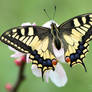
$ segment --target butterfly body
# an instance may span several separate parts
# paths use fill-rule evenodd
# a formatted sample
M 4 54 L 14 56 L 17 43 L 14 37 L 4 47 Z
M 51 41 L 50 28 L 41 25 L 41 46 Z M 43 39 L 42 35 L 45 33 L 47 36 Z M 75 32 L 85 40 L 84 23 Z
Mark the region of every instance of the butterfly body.
M 52 22 L 51 25 L 51 33 L 53 37 L 53 41 L 55 46 L 58 50 L 61 49 L 61 43 L 60 39 L 58 35 L 59 31 L 58 28 L 55 23 Z
M 26 54 L 30 54 L 30 57 L 29 57 L 33 64 L 37 65 L 38 68 L 41 69 L 42 73 L 42 75 L 45 71 L 50 70 L 55 70 L 55 67 L 58 62 L 61 61 L 65 62 L 65 61 L 69 63 L 70 65 L 71 66 L 76 64 L 79 63 L 83 65 L 86 71 L 86 68 L 83 62 L 83 60 L 85 56 L 88 51 L 89 42 L 92 38 L 92 14 L 90 13 L 88 14 L 84 14 L 73 18 L 65 22 L 59 26 L 55 25 L 57 24 L 53 22 L 50 23 L 50 28 L 37 26 L 22 26 L 13 28 L 8 30 L 9 31 L 4 32 L 0 38 L 1 41 L 6 44 L 12 47 L 21 52 Z

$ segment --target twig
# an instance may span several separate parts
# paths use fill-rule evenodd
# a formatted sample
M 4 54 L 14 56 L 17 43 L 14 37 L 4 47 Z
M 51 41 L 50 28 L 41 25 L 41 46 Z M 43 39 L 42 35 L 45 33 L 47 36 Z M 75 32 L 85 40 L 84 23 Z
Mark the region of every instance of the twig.
M 22 62 L 22 64 L 19 68 L 19 71 L 18 78 L 15 84 L 10 92 L 17 92 L 17 91 L 20 86 L 20 85 L 25 78 L 24 74 L 24 70 L 25 68 L 26 62 Z

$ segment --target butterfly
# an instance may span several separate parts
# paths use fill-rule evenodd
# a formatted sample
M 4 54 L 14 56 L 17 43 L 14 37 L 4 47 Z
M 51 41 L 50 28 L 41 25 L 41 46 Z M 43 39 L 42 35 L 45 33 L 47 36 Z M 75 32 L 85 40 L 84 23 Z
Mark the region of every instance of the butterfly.
M 33 64 L 37 65 L 38 68 L 41 69 L 42 75 L 43 77 L 44 72 L 48 70 L 53 70 L 54 72 L 56 64 L 59 62 L 58 57 L 59 56 L 63 53 L 59 51 L 65 50 L 64 51 L 63 56 L 64 54 L 64 60 L 68 63 L 69 63 L 71 67 L 74 65 L 78 64 L 78 63 L 82 64 L 86 72 L 86 68 L 85 65 L 83 61 L 87 52 L 88 52 L 89 42 L 92 38 L 92 13 L 87 13 L 89 14 L 85 14 L 77 16 L 71 19 L 70 19 L 62 24 L 58 26 L 53 22 L 51 24 L 51 28 L 49 28 L 38 26 L 21 26 L 12 28 L 8 30 L 1 35 L 0 40 L 4 43 L 21 52 L 26 54 L 30 54 L 30 56 L 29 57 Z M 59 53 L 56 53 L 57 52 Z M 62 58 L 61 59 L 62 61 Z

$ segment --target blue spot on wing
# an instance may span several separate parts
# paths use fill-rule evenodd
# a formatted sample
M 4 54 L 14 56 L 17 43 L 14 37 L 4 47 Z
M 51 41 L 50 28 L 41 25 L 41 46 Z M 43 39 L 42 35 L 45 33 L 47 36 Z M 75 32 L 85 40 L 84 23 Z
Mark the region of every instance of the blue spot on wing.
M 46 60 L 46 61 L 48 65 L 48 66 L 52 66 L 52 61 L 49 59 Z
M 38 60 L 41 65 L 43 62 L 43 60 L 40 56 L 39 60 Z
M 82 54 L 82 51 L 78 49 L 77 50 L 76 52 L 79 54 Z
M 78 49 L 83 50 L 84 50 L 84 46 L 83 45 L 79 45 Z
M 80 55 L 79 54 L 75 54 L 75 59 L 79 59 L 80 57 Z
M 40 57 L 40 55 L 36 54 L 35 56 L 36 57 L 34 58 L 38 60 Z
M 70 55 L 71 62 L 73 62 L 75 59 L 75 55 L 73 54 Z
M 43 61 L 42 65 L 47 67 L 52 66 L 52 61 L 50 59 L 46 59 L 48 60 Z
M 47 65 L 46 61 L 43 61 L 42 65 L 44 66 L 48 66 Z
M 34 55 L 38 54 L 37 53 L 37 51 L 35 50 L 31 53 Z

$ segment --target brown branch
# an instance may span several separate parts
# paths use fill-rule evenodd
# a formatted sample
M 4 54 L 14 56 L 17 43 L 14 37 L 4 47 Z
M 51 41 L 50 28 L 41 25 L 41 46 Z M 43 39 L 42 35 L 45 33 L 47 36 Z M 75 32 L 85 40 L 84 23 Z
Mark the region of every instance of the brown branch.
M 22 83 L 25 78 L 24 74 L 24 70 L 25 68 L 26 62 L 22 62 L 22 64 L 19 68 L 18 78 L 15 84 L 10 92 L 17 92 L 18 88 L 19 88 L 21 83 Z

